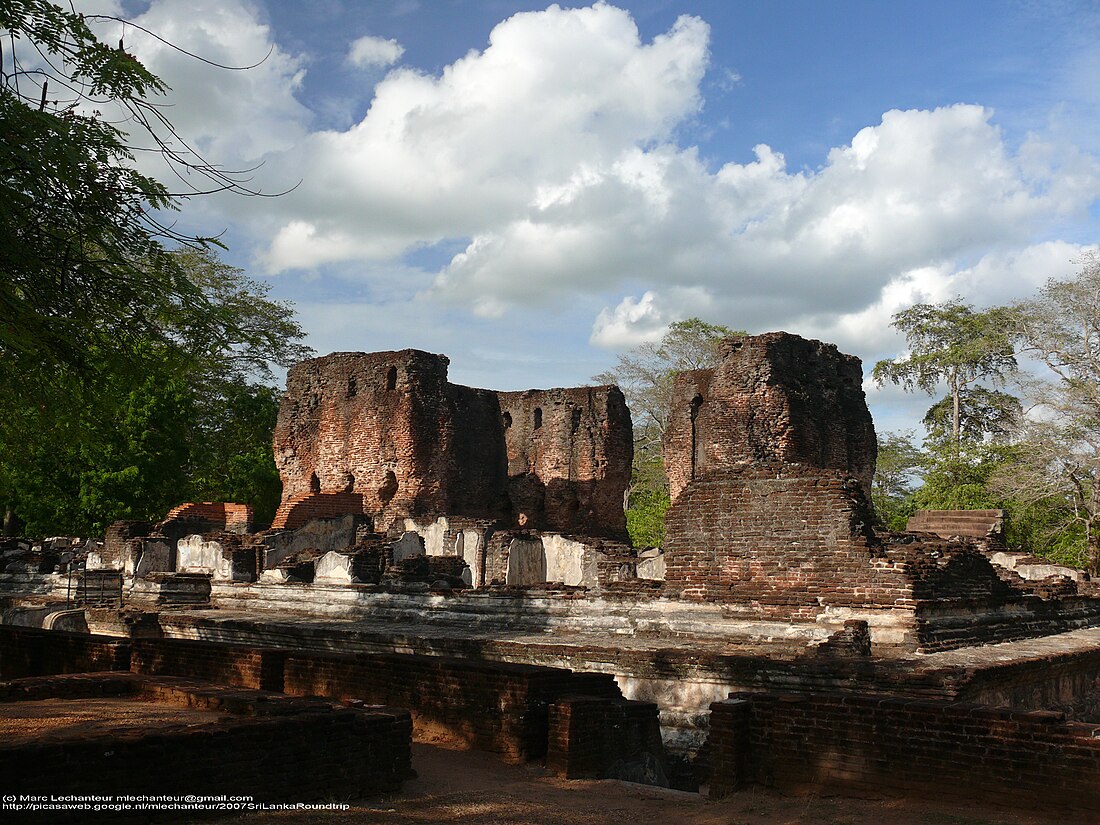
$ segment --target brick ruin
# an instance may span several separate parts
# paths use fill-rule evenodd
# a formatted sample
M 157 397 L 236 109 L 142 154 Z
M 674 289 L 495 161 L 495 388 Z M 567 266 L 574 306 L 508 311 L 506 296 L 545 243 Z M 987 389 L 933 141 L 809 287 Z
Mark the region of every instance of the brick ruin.
M 256 531 L 239 505 L 183 504 L 159 524 L 119 523 L 94 547 L 65 539 L 55 551 L 24 554 L 0 587 L 60 594 L 64 583 L 51 564 L 82 555 L 122 577 L 124 601 L 154 618 L 122 625 L 108 610 L 58 618 L 38 606 L 51 627 L 205 640 L 267 651 L 253 665 L 285 690 L 408 705 L 417 719 L 466 731 L 478 748 L 501 734 L 478 715 L 496 694 L 539 696 L 534 682 L 563 686 L 549 698 L 518 707 L 508 746 L 516 759 L 538 752 L 564 776 L 601 776 L 628 751 L 678 788 L 709 781 L 715 795 L 756 782 L 792 787 L 842 781 L 808 763 L 830 764 L 851 748 L 878 762 L 847 774 L 853 787 L 885 782 L 875 734 L 854 723 L 868 700 L 875 718 L 912 733 L 921 778 L 943 770 L 974 787 L 997 788 L 966 770 L 965 747 L 997 747 L 998 765 L 1031 765 L 1021 753 L 1039 711 L 1062 714 L 1048 732 L 1052 747 L 1077 747 L 1085 724 L 1100 723 L 1100 588 L 1085 573 L 1003 548 L 1000 512 L 926 514 L 900 534 L 875 529 L 869 494 L 877 443 L 863 391 L 860 361 L 833 346 L 783 333 L 727 339 L 716 367 L 677 376 L 664 451 L 672 498 L 663 549 L 640 554 L 626 543 L 623 503 L 632 458 L 631 422 L 621 393 L 615 386 L 498 393 L 449 383 L 446 357 L 415 351 L 333 354 L 292 368 L 275 433 L 275 457 L 285 490 L 272 528 Z M 807 726 L 820 715 L 826 727 L 805 741 L 782 719 L 795 703 Z M 173 647 L 170 659 L 201 670 L 214 653 Z M 956 718 L 976 719 L 959 748 L 949 734 Z M 403 688 L 411 682 L 440 680 L 440 697 Z M 533 751 L 518 744 L 536 721 L 539 744 Z M 244 653 L 232 653 L 225 674 L 242 673 Z M 659 707 L 664 754 L 654 742 L 654 715 Z M 928 707 L 905 710 L 918 697 Z
M 728 339 L 719 346 L 719 366 L 676 375 L 663 454 L 674 502 L 691 482 L 733 471 L 764 470 L 794 466 L 839 471 L 857 480 L 868 498 L 877 455 L 877 442 L 862 388 L 862 367 L 858 358 L 840 353 L 835 346 L 784 333 Z
M 275 433 L 275 455 L 283 485 L 283 498 L 273 528 L 293 527 L 313 516 L 357 512 L 371 517 L 382 532 L 399 520 L 452 516 L 500 523 L 506 527 L 617 539 L 626 538 L 622 499 L 629 481 L 633 447 L 630 419 L 622 393 L 613 386 L 500 393 L 461 386 L 447 382 L 448 358 L 415 350 L 375 353 L 339 353 L 300 363 L 290 371 Z

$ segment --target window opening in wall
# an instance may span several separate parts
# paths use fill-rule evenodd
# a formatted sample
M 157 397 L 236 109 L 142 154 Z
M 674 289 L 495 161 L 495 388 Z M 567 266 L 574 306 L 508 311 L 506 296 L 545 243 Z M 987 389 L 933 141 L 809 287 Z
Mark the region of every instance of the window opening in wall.
M 357 382 L 355 377 L 348 378 L 347 393 L 347 397 L 354 397 L 357 393 Z
M 700 395 L 696 395 L 692 400 L 690 409 L 691 429 L 691 478 L 695 479 L 698 461 L 697 453 L 698 443 L 697 420 L 700 409 L 703 403 L 703 399 Z
M 541 408 L 535 408 L 534 413 L 534 419 L 533 428 L 537 429 L 541 428 L 542 424 L 542 412 Z
M 311 474 L 309 486 L 310 486 L 310 492 L 316 494 L 320 493 L 321 489 L 319 479 L 316 473 Z
M 582 413 L 580 408 L 576 407 L 572 409 L 571 418 L 571 433 L 576 434 L 579 429 L 581 421 Z
M 386 390 L 391 391 L 396 389 L 397 375 L 397 367 L 391 366 L 387 372 L 386 381 Z
M 347 472 L 346 477 L 346 481 L 344 489 L 344 492 L 350 493 L 354 492 L 355 486 L 355 478 L 353 474 Z
M 507 412 L 503 412 L 502 416 L 503 424 L 504 428 L 510 428 L 512 425 L 512 416 Z

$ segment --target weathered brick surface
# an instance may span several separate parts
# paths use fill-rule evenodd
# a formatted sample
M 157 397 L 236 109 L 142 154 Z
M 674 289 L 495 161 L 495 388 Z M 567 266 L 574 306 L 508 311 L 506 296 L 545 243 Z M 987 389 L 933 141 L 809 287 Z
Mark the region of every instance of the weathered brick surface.
M 977 538 L 995 537 L 1003 540 L 1005 511 L 1000 509 L 990 510 L 922 510 L 915 513 L 908 519 L 906 530 L 910 532 L 928 532 L 944 537 L 961 536 Z
M 840 353 L 835 346 L 780 332 L 726 339 L 721 346 L 721 361 L 715 369 L 681 373 L 676 379 L 663 453 L 674 502 L 692 480 L 760 464 L 797 465 L 844 472 L 858 479 L 868 496 L 877 453 L 877 443 L 862 387 L 861 363 L 858 358 Z
M 130 639 L 46 630 L 0 624 L 0 678 L 9 679 L 76 673 L 128 669 L 131 655 Z
M 625 535 L 625 516 L 623 510 L 623 493 L 629 484 L 633 450 L 631 421 L 624 397 L 617 387 L 604 386 L 498 393 L 505 422 L 511 515 L 518 526 L 581 535 Z
M 130 669 L 135 673 L 152 676 L 168 676 L 185 677 L 220 684 L 275 691 L 282 690 L 282 662 L 285 655 L 283 651 L 272 649 L 250 648 L 179 639 L 139 639 L 133 641 Z
M 901 567 L 885 560 L 876 562 L 877 549 L 871 538 L 871 516 L 858 482 L 844 472 L 802 467 L 774 467 L 711 475 L 691 483 L 668 513 L 666 523 L 666 588 L 678 590 L 684 598 L 735 601 L 758 607 L 761 615 L 792 618 L 817 616 L 823 605 L 888 605 L 909 601 L 913 598 Z
M 477 748 L 497 752 L 510 761 L 521 761 L 545 755 L 548 732 L 547 706 L 559 697 L 580 691 L 622 698 L 611 676 L 573 673 L 569 670 L 502 663 L 407 655 L 365 654 L 354 655 L 287 653 L 284 666 L 284 690 L 291 695 L 313 695 L 408 707 L 419 725 L 439 726 Z
M 1100 813 L 1100 726 L 1066 721 L 1064 714 L 1048 711 L 1024 711 L 924 700 L 887 699 L 838 693 L 809 695 L 741 694 L 731 701 L 711 705 L 710 757 L 712 766 L 711 793 L 714 798 L 754 783 L 790 790 L 832 790 L 879 795 L 934 795 L 938 798 L 986 799 L 1005 804 Z
M 650 774 L 648 778 L 651 784 L 665 784 L 664 748 L 661 740 L 656 704 L 646 702 L 619 700 L 603 697 L 578 696 L 559 699 L 549 708 L 549 739 L 546 761 L 547 768 L 568 779 L 623 777 L 614 775 L 632 764 L 637 772 Z
M 292 696 L 318 696 L 340 700 L 409 708 L 418 724 L 440 727 L 475 747 L 496 752 L 515 762 L 542 756 L 546 753 L 548 706 L 563 696 L 579 694 L 622 700 L 621 693 L 610 674 L 578 673 L 558 668 L 465 659 L 401 654 L 339 654 L 245 647 L 182 639 L 134 639 L 132 672 L 148 676 L 180 676 L 215 683 L 283 692 Z
M 362 494 L 347 492 L 321 493 L 307 493 L 289 498 L 284 497 L 274 517 L 272 528 L 278 530 L 287 530 L 298 529 L 314 519 L 333 518 L 349 514 L 362 514 L 366 507 L 365 498 Z
M 123 674 L 87 675 L 5 683 L 3 700 L 23 701 L 41 698 L 130 697 L 163 705 L 221 711 L 224 715 L 215 723 L 160 726 L 149 732 L 135 730 L 88 734 L 62 728 L 37 736 L 33 742 L 0 742 L 0 780 L 6 793 L 61 795 L 250 795 L 258 802 L 348 799 L 398 790 L 411 769 L 411 720 L 407 712 L 388 708 L 345 708 L 256 692 L 214 688 L 191 681 L 135 678 L 123 679 Z M 68 821 L 62 812 L 50 812 L 51 821 Z M 87 819 L 87 812 L 73 812 L 73 820 Z
M 220 530 L 238 533 L 250 532 L 253 519 L 253 510 L 251 505 L 225 502 L 203 502 L 201 503 L 183 503 L 171 509 L 159 527 L 174 521 L 203 522 L 211 525 L 200 532 Z
M 313 505 L 334 516 L 333 507 L 374 516 L 377 529 L 383 532 L 405 517 L 445 515 L 490 520 L 531 528 L 620 536 L 625 529 L 621 498 L 629 479 L 632 444 L 629 417 L 620 391 L 611 387 L 502 393 L 459 386 L 447 382 L 448 358 L 414 350 L 376 353 L 339 353 L 303 362 L 291 369 L 275 433 L 275 457 L 283 483 L 283 503 L 273 527 L 294 526 Z M 319 499 L 316 494 L 355 494 L 355 499 Z

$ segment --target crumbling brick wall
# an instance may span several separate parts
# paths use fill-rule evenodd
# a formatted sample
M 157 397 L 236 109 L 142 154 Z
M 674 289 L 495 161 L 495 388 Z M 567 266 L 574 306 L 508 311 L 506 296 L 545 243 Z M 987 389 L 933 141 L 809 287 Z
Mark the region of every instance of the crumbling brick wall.
M 200 503 L 184 503 L 172 508 L 158 527 L 162 529 L 168 527 L 169 523 L 178 521 L 189 522 L 200 522 L 204 528 L 195 532 L 204 532 L 219 530 L 237 533 L 245 533 L 250 532 L 253 519 L 253 509 L 251 505 L 225 502 L 204 502 Z
M 558 775 L 569 779 L 606 778 L 630 779 L 660 786 L 668 786 L 667 770 L 656 704 L 605 697 L 574 696 L 560 699 L 551 705 L 549 711 L 549 739 L 546 760 L 547 768 Z
M 130 667 L 131 643 L 129 639 L 0 624 L 0 680 L 73 673 L 124 670 Z
M 861 360 L 839 352 L 836 346 L 777 331 L 763 335 L 729 338 L 720 345 L 721 361 L 716 368 L 682 373 L 676 378 L 663 451 L 673 502 L 693 479 L 759 464 L 799 465 L 846 472 L 859 480 L 868 496 L 878 447 L 862 387 Z
M 632 439 L 629 416 L 621 392 L 611 387 L 500 393 L 454 385 L 447 381 L 448 358 L 414 350 L 376 353 L 338 353 L 297 364 L 290 372 L 275 432 L 275 458 L 283 483 L 283 501 L 273 526 L 289 527 L 295 507 L 303 514 L 324 495 L 353 494 L 362 498 L 346 505 L 375 519 L 376 528 L 383 532 L 403 518 L 444 515 L 486 519 L 528 528 L 617 537 L 626 534 L 622 498 L 630 477 Z
M 359 497 L 360 512 L 377 515 L 383 527 L 397 515 L 429 511 L 446 511 L 449 504 L 445 485 L 451 476 L 441 468 L 455 457 L 447 451 L 450 419 L 447 415 L 447 358 L 413 350 L 376 353 L 339 353 L 298 363 L 290 371 L 275 430 L 275 459 L 283 484 L 283 504 L 317 493 L 353 493 Z
M 684 598 L 741 602 L 754 607 L 763 617 L 815 618 L 826 605 L 891 604 L 912 594 L 902 568 L 890 563 L 873 564 L 876 551 L 870 534 L 871 516 L 858 482 L 841 472 L 802 467 L 772 467 L 721 474 L 692 482 L 669 511 L 666 522 L 666 588 L 677 590 Z
M 507 446 L 509 497 L 517 526 L 581 535 L 626 536 L 623 493 L 629 484 L 633 452 L 632 430 L 629 412 L 620 389 L 611 386 L 534 390 L 499 394 Z
M 721 360 L 716 368 L 683 373 L 677 377 L 663 447 L 673 501 L 666 517 L 666 589 L 685 598 L 739 602 L 764 618 L 815 619 L 826 605 L 890 605 L 913 600 L 904 566 L 885 559 L 872 538 L 869 486 L 877 451 L 874 431 L 861 386 L 860 360 L 840 353 L 835 346 L 784 333 L 729 338 L 720 345 Z
M 992 537 L 1003 546 L 1005 511 L 1000 509 L 986 510 L 919 510 L 908 519 L 906 530 L 910 532 L 929 532 L 944 537 L 961 536 L 977 538 Z

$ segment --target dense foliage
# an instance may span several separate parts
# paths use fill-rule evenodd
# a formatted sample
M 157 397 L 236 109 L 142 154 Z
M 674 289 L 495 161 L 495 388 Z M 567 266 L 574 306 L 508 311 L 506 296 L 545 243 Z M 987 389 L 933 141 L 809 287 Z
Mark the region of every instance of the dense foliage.
M 119 44 L 117 48 L 99 41 L 82 16 L 41 0 L 9 0 L 0 6 L 0 304 L 0 502 L 8 532 L 21 525 L 31 534 L 93 531 L 120 517 L 158 517 L 173 503 L 194 498 L 247 500 L 269 511 L 278 489 L 269 447 L 277 400 L 272 389 L 254 382 L 272 379 L 271 365 L 287 365 L 306 354 L 289 306 L 266 299 L 266 288 L 218 260 L 208 239 L 179 236 L 158 217 L 176 206 L 176 199 L 160 182 L 138 171 L 124 127 L 190 175 L 212 180 L 218 188 L 235 188 L 232 179 L 204 161 L 179 155 L 182 143 L 152 99 L 167 89 Z
M 896 529 L 911 510 L 1004 508 L 1009 514 L 1008 541 L 1015 547 L 1095 571 L 1100 567 L 1100 260 L 1090 254 L 1075 278 L 1049 281 L 1033 299 L 979 313 L 957 300 L 943 305 L 920 305 L 895 316 L 895 325 L 906 334 L 910 351 L 895 361 L 879 363 L 874 372 L 879 382 L 900 380 L 907 388 L 934 392 L 944 383 L 949 394 L 933 405 L 925 419 L 928 435 L 919 451 L 906 436 L 887 434 L 880 437 L 880 455 L 891 461 L 908 446 L 918 458 L 906 453 L 905 483 L 875 499 L 881 522 Z M 935 335 L 913 336 L 914 320 L 924 325 L 930 318 L 936 320 Z M 916 370 L 921 365 L 929 367 L 923 375 Z M 1011 387 L 1012 395 L 994 387 Z

